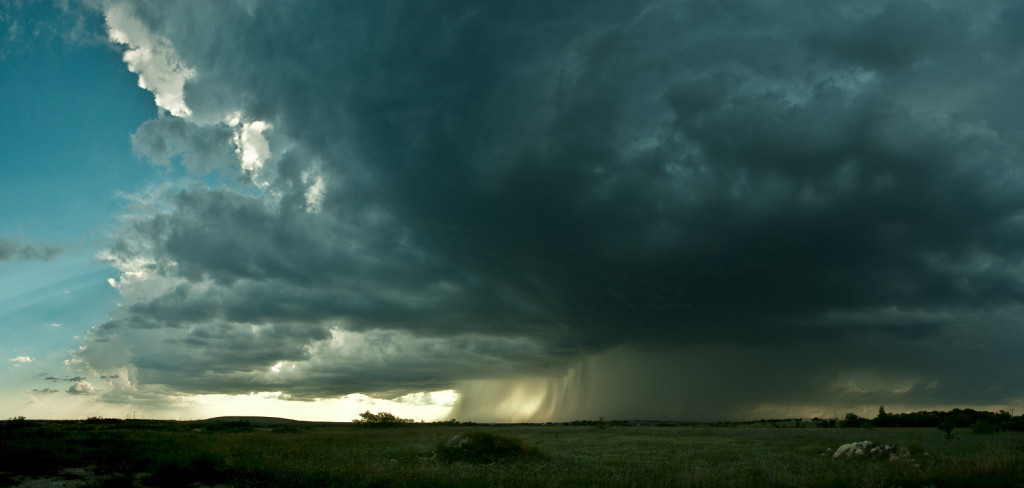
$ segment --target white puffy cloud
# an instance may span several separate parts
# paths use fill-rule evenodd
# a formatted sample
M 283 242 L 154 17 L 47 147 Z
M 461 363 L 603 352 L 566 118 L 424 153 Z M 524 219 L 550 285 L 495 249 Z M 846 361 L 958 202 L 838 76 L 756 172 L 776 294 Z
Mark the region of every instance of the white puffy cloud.
M 172 44 L 166 37 L 155 35 L 140 21 L 133 14 L 133 10 L 126 4 L 112 4 L 105 12 L 110 40 L 126 47 L 123 59 L 129 70 L 139 75 L 139 86 L 152 92 L 157 106 L 178 117 L 191 115 L 191 111 L 185 102 L 183 92 L 186 81 L 196 76 L 195 70 L 186 66 L 176 53 Z
M 75 395 L 85 395 L 95 393 L 99 390 L 92 385 L 92 384 L 86 381 L 79 381 L 74 383 L 68 388 L 67 393 Z
M 235 133 L 233 140 L 236 146 L 236 153 L 240 162 L 242 171 L 251 176 L 254 182 L 260 183 L 264 164 L 271 155 L 267 140 L 262 133 L 273 126 L 262 121 L 254 121 L 242 124 Z M 267 185 L 264 181 L 261 185 Z

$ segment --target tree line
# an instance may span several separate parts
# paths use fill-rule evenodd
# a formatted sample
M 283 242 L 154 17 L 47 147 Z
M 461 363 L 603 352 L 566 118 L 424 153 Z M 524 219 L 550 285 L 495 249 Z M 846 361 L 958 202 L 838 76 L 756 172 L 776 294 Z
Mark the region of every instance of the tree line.
M 1014 416 L 1009 412 L 1002 410 L 995 412 L 956 408 L 949 411 L 925 411 L 898 413 L 889 413 L 885 411 L 884 406 L 880 406 L 877 416 L 872 419 L 861 417 L 853 413 L 847 413 L 843 419 L 812 419 L 824 427 L 856 428 L 871 427 L 934 427 L 943 430 L 958 428 L 968 428 L 977 433 L 993 433 L 1001 431 L 1024 431 L 1024 415 Z

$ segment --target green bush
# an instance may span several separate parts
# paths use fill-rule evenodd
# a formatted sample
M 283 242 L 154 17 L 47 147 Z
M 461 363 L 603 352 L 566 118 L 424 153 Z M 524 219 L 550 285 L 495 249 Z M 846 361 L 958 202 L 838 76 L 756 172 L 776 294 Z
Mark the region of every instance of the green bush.
M 388 412 L 372 413 L 369 410 L 360 414 L 361 418 L 352 420 L 354 423 L 365 426 L 372 427 L 392 427 L 407 424 L 414 422 L 410 419 L 406 419 L 400 418 Z
M 953 440 L 956 436 L 954 430 L 956 427 L 956 420 L 948 417 L 939 421 L 937 429 L 944 433 L 947 440 Z
M 986 421 L 982 421 L 975 422 L 970 428 L 972 433 L 986 435 L 995 434 L 999 432 L 1000 428 L 996 425 Z
M 466 434 L 456 435 L 448 440 L 438 443 L 436 450 L 437 458 L 447 463 L 458 461 L 482 464 L 522 459 L 535 459 L 541 457 L 540 453 L 536 448 L 526 445 L 523 440 L 515 437 L 498 435 L 481 432 L 470 432 Z
M 847 428 L 867 428 L 873 426 L 872 421 L 869 419 L 863 418 L 853 413 L 847 413 L 844 419 L 840 422 L 840 427 Z

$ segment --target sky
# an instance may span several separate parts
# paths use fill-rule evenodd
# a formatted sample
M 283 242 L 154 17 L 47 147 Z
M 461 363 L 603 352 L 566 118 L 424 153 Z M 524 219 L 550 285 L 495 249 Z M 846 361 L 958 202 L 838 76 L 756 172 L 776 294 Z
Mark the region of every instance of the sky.
M 423 420 L 538 421 L 597 419 L 734 420 L 844 415 L 956 408 L 1024 410 L 1024 370 L 1017 359 L 1024 345 L 1024 126 L 1024 7 L 1015 2 L 746 0 L 353 2 L 52 0 L 0 0 L 0 352 L 0 417 L 59 418 L 109 417 L 204 418 L 225 414 L 344 421 L 367 409 Z

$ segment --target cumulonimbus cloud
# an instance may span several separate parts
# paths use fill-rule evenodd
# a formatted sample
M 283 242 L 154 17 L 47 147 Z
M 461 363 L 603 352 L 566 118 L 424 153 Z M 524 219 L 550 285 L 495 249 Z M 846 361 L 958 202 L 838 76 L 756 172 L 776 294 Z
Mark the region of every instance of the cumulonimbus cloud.
M 700 415 L 728 408 L 743 416 L 764 405 L 821 405 L 833 401 L 923 404 L 970 401 L 991 405 L 1022 398 L 1020 373 L 992 368 L 1020 339 L 1014 315 L 1022 295 L 1024 184 L 1020 176 L 1019 58 L 1012 48 L 1021 16 L 1013 3 L 993 2 L 984 8 L 881 1 L 778 6 L 768 2 L 580 2 L 314 3 L 297 8 L 284 3 L 112 2 L 107 22 L 133 26 L 132 46 L 155 46 L 175 56 L 168 84 L 146 86 L 175 94 L 166 107 L 173 115 L 145 124 L 134 136 L 137 149 L 168 164 L 177 153 L 196 175 L 231 164 L 250 178 L 212 187 L 199 182 L 146 197 L 160 203 L 129 217 L 107 258 L 124 272 L 114 285 L 133 299 L 90 333 L 79 358 L 101 372 L 134 365 L 141 380 L 185 392 L 279 391 L 307 399 L 359 392 L 403 393 L 445 388 L 481 379 L 546 378 L 544 393 L 559 384 L 561 405 L 582 405 L 579 390 L 600 391 L 598 376 L 619 379 L 594 397 L 619 412 L 615 391 L 668 370 L 705 372 L 668 374 L 659 391 L 680 409 L 659 415 Z M 242 157 L 241 130 L 260 122 L 259 178 L 225 157 L 232 142 Z M 720 400 L 681 402 L 685 391 Z M 574 415 L 567 406 L 547 416 Z M 636 350 L 650 359 L 631 361 Z

